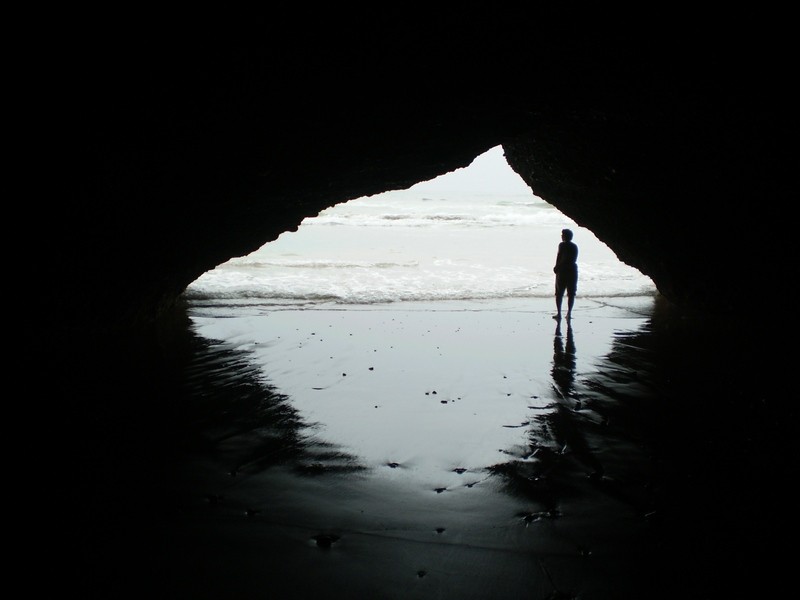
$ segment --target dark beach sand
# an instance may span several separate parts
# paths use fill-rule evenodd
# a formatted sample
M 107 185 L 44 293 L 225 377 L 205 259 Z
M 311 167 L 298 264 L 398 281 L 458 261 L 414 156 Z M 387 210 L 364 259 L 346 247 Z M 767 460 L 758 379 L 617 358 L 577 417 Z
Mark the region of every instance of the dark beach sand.
M 159 338 L 119 347 L 112 341 L 86 348 L 77 339 L 50 357 L 55 409 L 42 407 L 41 420 L 56 420 L 57 430 L 41 444 L 45 467 L 34 487 L 49 511 L 35 529 L 36 558 L 43 581 L 85 598 L 568 598 L 678 598 L 769 597 L 794 590 L 796 449 L 789 358 L 778 351 L 781 333 L 742 331 L 735 321 L 717 322 L 679 314 L 652 298 L 579 300 L 571 327 L 553 322 L 551 300 L 365 307 L 361 309 L 292 311 L 187 309 L 191 319 L 164 330 Z

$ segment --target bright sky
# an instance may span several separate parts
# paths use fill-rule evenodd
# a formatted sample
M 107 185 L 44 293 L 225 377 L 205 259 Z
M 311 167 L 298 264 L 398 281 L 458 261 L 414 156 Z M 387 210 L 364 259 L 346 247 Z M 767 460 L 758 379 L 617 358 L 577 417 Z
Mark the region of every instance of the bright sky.
M 410 188 L 415 191 L 434 192 L 460 192 L 467 191 L 474 194 L 533 194 L 531 190 L 524 182 L 521 177 L 512 170 L 506 160 L 501 146 L 497 146 L 476 158 L 468 167 L 459 169 L 426 182 L 421 182 Z

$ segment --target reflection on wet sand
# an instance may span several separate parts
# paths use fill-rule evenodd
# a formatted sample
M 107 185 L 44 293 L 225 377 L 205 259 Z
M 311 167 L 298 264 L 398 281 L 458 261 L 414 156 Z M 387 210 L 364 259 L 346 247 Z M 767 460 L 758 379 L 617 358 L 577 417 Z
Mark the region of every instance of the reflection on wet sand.
M 576 366 L 576 350 L 573 332 L 570 319 L 566 321 L 566 346 L 562 336 L 562 323 L 560 319 L 557 322 L 554 337 L 554 354 L 553 361 L 552 376 L 556 393 L 563 399 L 569 398 L 572 393 Z
M 491 466 L 490 472 L 501 477 L 508 492 L 531 501 L 532 511 L 519 515 L 528 522 L 557 519 L 576 556 L 588 557 L 615 547 L 613 561 L 625 574 L 610 575 L 615 570 L 609 567 L 608 577 L 619 580 L 612 584 L 614 597 L 635 597 L 637 589 L 647 589 L 654 571 L 653 554 L 656 542 L 647 536 L 654 508 L 650 490 L 651 460 L 648 452 L 626 436 L 625 430 L 611 423 L 607 398 L 599 394 L 592 375 L 578 380 L 576 370 L 577 352 L 572 322 L 566 321 L 565 332 L 558 320 L 553 338 L 552 397 L 545 409 L 537 409 L 531 420 L 527 446 L 519 448 L 509 461 Z M 549 573 L 558 567 L 576 570 L 577 566 L 565 567 L 569 559 L 543 556 L 538 559 L 544 570 Z M 592 514 L 589 524 L 582 520 Z M 616 382 L 624 387 L 622 380 Z
M 256 597 L 289 585 L 297 597 L 334 596 L 356 584 L 376 597 L 433 597 L 457 589 L 461 598 L 508 597 L 701 597 L 758 584 L 766 591 L 781 581 L 780 570 L 787 562 L 782 545 L 794 525 L 794 509 L 785 490 L 794 465 L 793 405 L 777 404 L 784 382 L 749 334 L 656 312 L 638 329 L 617 331 L 609 352 L 579 369 L 586 344 L 580 319 L 536 340 L 550 349 L 549 382 L 530 403 L 524 429 L 521 444 L 499 449 L 503 459 L 491 464 L 426 464 L 396 460 L 372 461 L 318 435 L 320 425 L 303 417 L 291 399 L 272 388 L 252 352 L 190 334 L 183 353 L 150 383 L 142 368 L 105 372 L 93 384 L 115 392 L 116 405 L 102 398 L 73 417 L 70 430 L 82 446 L 60 458 L 71 463 L 80 483 L 64 539 L 87 541 L 78 553 L 91 568 L 78 571 L 92 586 L 114 588 L 137 572 L 138 582 L 192 597 Z M 454 402 L 431 401 L 429 406 L 454 412 L 467 403 L 460 397 Z M 441 479 L 429 482 L 424 466 Z
M 224 465 L 224 471 L 234 477 L 246 477 L 277 465 L 288 465 L 297 473 L 310 475 L 334 472 L 354 472 L 364 468 L 355 457 L 313 437 L 314 424 L 305 422 L 291 403 L 291 399 L 263 381 L 262 373 L 248 352 L 234 348 L 223 342 L 202 339 L 197 337 L 196 349 L 184 371 L 183 400 L 182 414 L 184 449 L 196 455 L 206 453 L 208 458 Z
M 782 588 L 773 577 L 787 566 L 774 534 L 786 527 L 795 528 L 794 510 L 787 505 L 783 481 L 787 469 L 793 469 L 795 451 L 787 421 L 778 416 L 784 409 L 797 413 L 793 405 L 780 405 L 776 392 L 781 378 L 762 378 L 773 362 L 760 350 L 759 332 L 729 329 L 726 324 L 673 316 L 668 308 L 660 307 L 641 329 L 618 333 L 611 350 L 595 371 L 576 380 L 576 348 L 571 326 L 567 328 L 565 344 L 560 326 L 556 328 L 552 369 L 553 397 L 550 406 L 535 416 L 528 447 L 518 449 L 513 460 L 490 468 L 504 478 L 508 491 L 529 498 L 536 507 L 527 518 L 568 520 L 579 504 L 597 519 L 627 522 L 625 549 L 619 548 L 616 560 L 628 563 L 625 581 L 614 584 L 617 597 L 636 597 L 635 589 L 650 589 L 646 596 L 702 598 L 716 594 Z M 594 539 L 599 544 L 617 543 L 606 529 Z M 581 547 L 592 553 L 591 535 L 586 535 Z
M 250 508 L 257 523 L 270 524 L 272 544 L 288 545 L 313 522 L 336 524 L 303 534 L 327 547 L 375 549 L 375 536 L 391 544 L 390 556 L 402 557 L 406 542 L 426 543 L 424 533 L 418 530 L 427 513 L 438 539 L 461 539 L 461 549 L 498 545 L 536 565 L 523 576 L 506 581 L 507 591 L 537 585 L 550 594 L 589 589 L 597 579 L 627 577 L 627 584 L 615 584 L 617 593 L 642 586 L 648 570 L 639 561 L 648 542 L 644 534 L 652 508 L 645 488 L 648 458 L 610 427 L 602 412 L 588 407 L 595 393 L 578 379 L 575 334 L 570 323 L 563 332 L 558 324 L 553 340 L 550 402 L 536 401 L 530 408 L 525 445 L 502 449 L 503 463 L 450 468 L 439 475 L 446 485 L 428 484 L 426 471 L 436 464 L 438 456 L 421 456 L 407 465 L 388 462 L 390 472 L 404 471 L 401 478 L 386 479 L 380 468 L 314 440 L 315 424 L 304 423 L 292 406 L 292 399 L 276 394 L 266 386 L 251 388 L 241 381 L 258 382 L 258 377 L 243 377 L 252 362 L 245 353 L 232 354 L 223 344 L 209 344 L 186 372 L 194 395 L 222 400 L 230 389 L 232 405 L 219 404 L 219 414 L 207 422 L 215 433 L 213 443 L 203 445 L 209 451 L 203 464 L 215 464 L 216 480 L 207 473 L 194 485 L 182 485 L 183 496 L 196 504 L 190 512 L 184 507 L 183 514 L 208 530 L 200 547 L 218 538 L 206 509 L 199 505 L 199 485 L 214 487 L 223 499 L 215 509 L 218 517 L 236 518 Z M 346 504 L 361 507 L 368 519 L 344 520 L 334 509 L 341 504 L 341 494 L 354 495 Z M 414 491 L 428 488 L 438 497 L 454 496 L 445 512 Z M 438 541 L 422 554 L 425 573 L 440 560 Z M 317 498 L 309 498 L 308 486 L 296 477 L 312 473 L 320 476 Z M 290 508 L 275 500 L 275 495 L 298 495 L 300 504 Z M 527 538 L 509 543 L 508 538 L 517 527 L 529 532 Z M 236 481 L 218 476 L 231 466 L 237 471 Z M 227 364 L 228 374 L 214 372 L 207 364 Z M 223 573 L 233 568 L 228 560 L 216 565 Z M 376 528 L 370 518 L 396 525 Z M 262 566 L 260 579 L 275 571 Z M 276 536 L 276 526 L 290 533 Z M 192 554 L 179 543 L 181 555 Z M 348 470 L 359 478 L 342 477 Z M 396 539 L 399 530 L 407 540 Z M 441 439 L 443 446 L 456 441 Z M 595 522 L 585 522 L 593 513 Z M 462 567 L 471 571 L 470 561 Z M 402 563 L 396 564 L 402 576 Z

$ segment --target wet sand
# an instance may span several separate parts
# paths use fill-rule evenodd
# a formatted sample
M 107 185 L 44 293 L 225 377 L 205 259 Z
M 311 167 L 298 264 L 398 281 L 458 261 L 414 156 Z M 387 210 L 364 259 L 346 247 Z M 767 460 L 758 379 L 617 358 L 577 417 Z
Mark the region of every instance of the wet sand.
M 46 501 L 60 507 L 61 518 L 47 526 L 64 585 L 92 598 L 166 594 L 186 598 L 702 598 L 746 590 L 766 594 L 786 589 L 793 539 L 794 406 L 787 405 L 782 357 L 766 355 L 759 333 L 676 313 L 652 298 L 580 300 L 571 323 L 553 321 L 550 299 L 292 309 L 189 307 L 190 321 L 139 348 L 107 346 L 89 360 L 67 361 L 56 384 L 63 404 Z

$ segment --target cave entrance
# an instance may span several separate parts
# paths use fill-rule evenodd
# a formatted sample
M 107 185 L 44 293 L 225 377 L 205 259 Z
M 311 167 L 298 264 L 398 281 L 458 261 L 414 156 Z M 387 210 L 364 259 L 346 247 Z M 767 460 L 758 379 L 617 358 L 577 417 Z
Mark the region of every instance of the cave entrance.
M 506 162 L 501 145 L 479 155 L 469 166 L 402 190 L 391 191 L 335 205 L 303 221 L 296 232 L 287 232 L 248 256 L 233 259 L 197 279 L 188 289 L 189 297 L 270 304 L 314 303 L 367 304 L 401 301 L 485 300 L 495 298 L 551 297 L 553 282 L 552 267 L 562 227 L 572 228 L 580 251 L 580 297 L 651 295 L 656 289 L 650 279 L 618 260 L 614 253 L 590 232 L 535 195 Z

